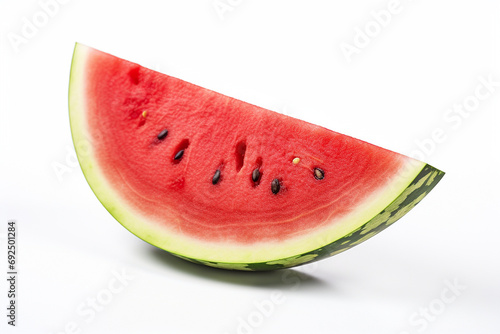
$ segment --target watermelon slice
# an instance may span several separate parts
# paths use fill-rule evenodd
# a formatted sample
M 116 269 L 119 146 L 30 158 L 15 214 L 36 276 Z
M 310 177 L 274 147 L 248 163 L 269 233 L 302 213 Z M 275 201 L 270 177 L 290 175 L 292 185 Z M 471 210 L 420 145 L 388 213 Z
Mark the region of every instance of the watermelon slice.
M 266 270 L 289 267 L 325 258 L 351 248 L 386 228 L 412 209 L 443 178 L 443 172 L 427 164 L 328 129 L 270 111 L 152 70 L 78 43 L 74 49 L 69 90 L 69 105 L 72 136 L 81 167 L 92 190 L 105 207 L 123 226 L 143 240 L 185 259 L 214 267 L 244 270 Z

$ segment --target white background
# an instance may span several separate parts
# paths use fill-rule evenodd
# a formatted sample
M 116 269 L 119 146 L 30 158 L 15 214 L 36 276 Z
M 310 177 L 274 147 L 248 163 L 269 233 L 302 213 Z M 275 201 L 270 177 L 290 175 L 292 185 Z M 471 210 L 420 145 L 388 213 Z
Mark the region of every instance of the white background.
M 390 1 L 153 1 L 68 1 L 45 6 L 50 1 L 0 1 L 0 242 L 0 333 L 395 333 L 500 333 L 500 217 L 500 159 L 499 110 L 500 90 L 500 1 L 457 1 L 403 0 L 383 28 L 373 16 L 389 6 Z M 202 267 L 176 259 L 136 238 L 115 221 L 95 198 L 74 159 L 67 109 L 68 80 L 73 46 L 77 41 L 163 72 L 270 109 L 310 121 L 407 155 L 414 155 L 447 172 L 445 178 L 425 200 L 394 226 L 358 247 L 318 263 L 289 270 L 266 273 L 232 272 Z M 18 220 L 18 327 L 7 326 L 6 231 L 8 218 Z M 448 109 L 467 102 L 471 111 L 460 117 Z M 341 50 L 348 44 L 359 47 L 349 58 Z M 480 82 L 489 78 L 497 84 L 488 90 Z M 231 7 L 219 14 L 213 3 Z M 93 311 L 89 303 L 96 298 L 98 311 Z M 358 32 L 370 28 L 368 40 Z M 126 274 L 123 282 L 115 280 L 117 273 Z M 475 88 L 487 96 L 478 100 Z M 430 140 L 437 131 L 440 142 Z M 35 23 L 36 30 L 23 27 Z

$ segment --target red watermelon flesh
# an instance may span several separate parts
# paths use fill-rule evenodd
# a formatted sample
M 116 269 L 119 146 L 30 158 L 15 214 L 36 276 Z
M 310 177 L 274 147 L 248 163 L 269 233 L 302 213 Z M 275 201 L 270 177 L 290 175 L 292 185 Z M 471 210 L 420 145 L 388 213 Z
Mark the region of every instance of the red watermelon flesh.
M 238 100 L 82 45 L 77 43 L 73 61 L 70 88 L 70 113 L 73 136 L 80 163 L 90 185 L 103 204 L 124 226 L 143 239 L 177 255 L 207 264 L 237 269 L 262 269 L 252 265 L 282 260 L 281 266 L 286 267 L 299 256 L 325 247 L 363 226 L 397 199 L 428 165 L 410 158 L 351 137 Z M 432 186 L 440 179 L 443 173 L 433 168 L 434 176 Z M 312 254 L 324 256 L 320 251 Z

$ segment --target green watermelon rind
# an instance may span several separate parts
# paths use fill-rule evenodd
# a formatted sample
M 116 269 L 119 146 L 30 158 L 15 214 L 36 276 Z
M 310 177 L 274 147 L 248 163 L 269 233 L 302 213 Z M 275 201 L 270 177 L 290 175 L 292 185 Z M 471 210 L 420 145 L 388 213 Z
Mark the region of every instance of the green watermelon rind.
M 408 163 L 406 173 L 394 176 L 394 181 L 382 189 L 377 198 L 371 202 L 371 209 L 360 208 L 361 215 L 347 224 L 336 227 L 334 233 L 327 236 L 319 233 L 309 235 L 305 240 L 289 246 L 273 245 L 269 253 L 267 248 L 252 247 L 237 253 L 232 249 L 200 244 L 196 241 L 184 241 L 177 235 L 169 235 L 162 228 L 148 222 L 148 218 L 127 205 L 120 200 L 120 194 L 109 184 L 94 156 L 92 141 L 87 124 L 85 111 L 89 102 L 85 98 L 85 61 L 90 48 L 77 43 L 74 53 L 70 77 L 69 107 L 72 135 L 79 162 L 86 179 L 95 195 L 110 214 L 128 230 L 138 237 L 181 258 L 204 265 L 226 269 L 256 271 L 286 268 L 315 261 L 339 253 L 352 247 L 371 237 L 396 221 L 412 208 L 437 184 L 444 174 L 430 165 L 414 160 Z
M 397 221 L 417 205 L 434 187 L 444 176 L 444 172 L 430 165 L 426 164 L 421 171 L 410 184 L 393 202 L 377 215 L 367 222 L 355 230 L 341 238 L 320 248 L 305 253 L 290 257 L 272 261 L 251 263 L 229 263 L 205 261 L 187 258 L 176 254 L 173 254 L 177 256 L 190 261 L 196 263 L 218 268 L 238 270 L 255 271 L 265 271 L 288 268 L 314 262 L 343 252 L 363 242 L 384 230 Z

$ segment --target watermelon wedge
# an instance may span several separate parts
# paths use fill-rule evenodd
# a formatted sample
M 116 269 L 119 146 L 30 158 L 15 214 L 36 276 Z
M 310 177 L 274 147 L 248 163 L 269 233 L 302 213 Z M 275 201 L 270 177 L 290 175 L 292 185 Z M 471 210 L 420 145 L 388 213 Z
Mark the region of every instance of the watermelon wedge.
M 348 249 L 373 236 L 395 222 L 421 201 L 443 176 L 443 172 L 427 164 L 354 138 L 229 97 L 77 43 L 72 62 L 69 90 L 69 105 L 72 136 L 82 170 L 92 190 L 108 211 L 127 229 L 140 238 L 181 258 L 214 267 L 243 270 L 267 270 L 290 267 L 325 258 Z

